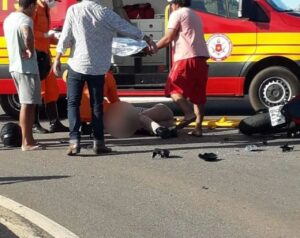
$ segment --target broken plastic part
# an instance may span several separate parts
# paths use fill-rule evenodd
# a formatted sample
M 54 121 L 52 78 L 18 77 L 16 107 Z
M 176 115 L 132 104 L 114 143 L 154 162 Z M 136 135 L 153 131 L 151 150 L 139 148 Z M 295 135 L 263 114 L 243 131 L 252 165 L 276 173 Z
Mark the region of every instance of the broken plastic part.
M 213 153 L 205 153 L 201 154 L 201 153 L 197 156 L 200 156 L 198 157 L 206 161 L 216 161 L 218 157 L 217 154 Z
M 292 146 L 290 146 L 287 144 L 284 145 L 279 147 L 282 149 L 282 152 L 288 152 L 293 151 L 294 147 Z
M 254 151 L 258 151 L 259 150 L 257 145 L 248 145 L 245 147 L 245 151 L 253 152 Z
M 154 157 L 159 156 L 161 158 L 169 158 L 170 156 L 170 151 L 166 149 L 162 149 L 156 148 L 153 150 L 152 158 L 156 158 Z

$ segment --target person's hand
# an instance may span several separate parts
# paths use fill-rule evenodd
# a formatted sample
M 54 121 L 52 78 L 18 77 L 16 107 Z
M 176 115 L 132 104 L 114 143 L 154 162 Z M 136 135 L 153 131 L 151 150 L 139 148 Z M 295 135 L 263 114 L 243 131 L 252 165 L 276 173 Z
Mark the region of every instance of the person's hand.
M 49 30 L 48 32 L 44 33 L 44 37 L 47 38 L 55 37 L 55 33 L 57 33 L 57 32 L 53 30 Z
M 54 63 L 53 64 L 53 71 L 56 76 L 59 76 L 61 72 L 61 64 L 60 60 L 55 59 Z
M 60 38 L 61 34 L 61 32 L 55 32 L 54 34 L 54 38 L 56 38 L 58 40 Z
M 157 53 L 158 49 L 156 44 L 152 39 L 148 44 L 149 51 L 153 54 Z
M 21 57 L 24 59 L 30 59 L 32 56 L 32 52 L 28 49 L 24 50 L 21 52 Z
M 144 35 L 143 40 L 145 40 L 148 46 L 147 54 L 151 55 L 157 52 L 158 50 L 156 44 L 152 39 L 152 38 L 146 35 Z

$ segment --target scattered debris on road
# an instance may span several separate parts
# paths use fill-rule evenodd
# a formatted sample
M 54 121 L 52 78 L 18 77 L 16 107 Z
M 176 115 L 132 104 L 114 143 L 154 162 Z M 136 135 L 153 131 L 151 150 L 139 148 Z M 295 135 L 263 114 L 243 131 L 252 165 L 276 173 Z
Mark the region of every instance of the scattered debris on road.
M 199 158 L 203 159 L 203 160 L 211 162 L 213 161 L 217 161 L 218 157 L 217 154 L 213 153 L 205 153 L 201 154 L 201 153 L 197 156 L 199 156 Z
M 294 147 L 293 146 L 289 146 L 287 142 L 286 144 L 285 144 L 282 146 L 279 147 L 282 149 L 282 152 L 289 152 L 293 151 Z
M 166 149 L 163 149 L 155 148 L 153 151 L 152 157 L 153 159 L 157 157 L 155 156 L 159 156 L 159 158 L 169 158 L 170 156 L 170 151 Z

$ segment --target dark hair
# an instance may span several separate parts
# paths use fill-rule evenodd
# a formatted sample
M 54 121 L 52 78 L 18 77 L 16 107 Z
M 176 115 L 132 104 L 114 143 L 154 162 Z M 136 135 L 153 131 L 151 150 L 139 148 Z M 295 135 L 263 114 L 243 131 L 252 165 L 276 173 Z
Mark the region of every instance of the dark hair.
M 31 4 L 36 4 L 37 2 L 37 0 L 19 0 L 19 6 L 23 8 L 24 9 L 28 8 Z
M 170 3 L 174 3 L 180 5 L 182 7 L 189 7 L 191 5 L 191 1 L 189 0 L 174 0 Z

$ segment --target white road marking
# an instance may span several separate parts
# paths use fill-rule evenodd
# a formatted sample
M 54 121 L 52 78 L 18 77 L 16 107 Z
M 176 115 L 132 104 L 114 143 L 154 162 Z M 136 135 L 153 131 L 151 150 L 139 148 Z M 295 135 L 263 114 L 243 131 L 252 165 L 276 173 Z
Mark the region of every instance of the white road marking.
M 79 236 L 78 236 L 57 223 L 53 221 L 45 216 L 29 208 L 10 199 L 0 195 L 0 206 L 1 206 L 19 215 L 32 223 L 48 233 L 54 237 L 59 238 L 79 238 Z

